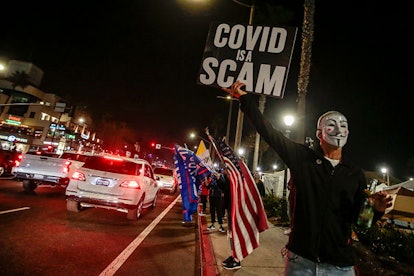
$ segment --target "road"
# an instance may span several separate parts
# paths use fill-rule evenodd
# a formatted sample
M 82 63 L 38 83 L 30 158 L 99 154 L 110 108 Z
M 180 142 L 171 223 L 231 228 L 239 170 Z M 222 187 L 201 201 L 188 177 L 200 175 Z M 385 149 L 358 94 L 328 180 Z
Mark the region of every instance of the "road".
M 26 194 L 20 181 L 0 179 L 0 275 L 78 275 L 200 275 L 199 239 L 196 225 L 182 226 L 182 207 L 179 195 L 160 193 L 156 207 L 152 209 L 145 209 L 142 217 L 137 221 L 126 220 L 126 214 L 111 210 L 91 208 L 75 213 L 67 211 L 63 187 L 38 187 L 33 194 Z

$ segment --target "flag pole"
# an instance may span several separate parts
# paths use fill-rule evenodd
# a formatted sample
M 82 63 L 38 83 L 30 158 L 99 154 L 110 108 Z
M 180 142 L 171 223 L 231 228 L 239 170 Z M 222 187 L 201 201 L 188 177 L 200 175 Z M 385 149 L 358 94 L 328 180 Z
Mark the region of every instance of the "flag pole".
M 213 137 L 210 135 L 208 127 L 206 127 L 205 130 L 205 132 L 208 138 L 213 146 L 213 147 L 215 151 L 219 157 L 221 161 L 221 162 L 225 163 L 225 162 L 222 156 L 218 150 L 214 141 Z

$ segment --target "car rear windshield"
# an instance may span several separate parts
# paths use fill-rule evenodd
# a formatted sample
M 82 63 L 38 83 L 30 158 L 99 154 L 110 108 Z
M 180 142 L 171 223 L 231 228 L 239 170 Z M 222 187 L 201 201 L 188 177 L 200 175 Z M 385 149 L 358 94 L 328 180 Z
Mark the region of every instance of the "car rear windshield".
M 86 160 L 83 166 L 85 168 L 103 171 L 114 173 L 132 175 L 139 175 L 143 164 L 139 164 L 120 158 L 116 158 L 101 156 L 92 156 Z
M 157 174 L 169 176 L 173 176 L 173 171 L 172 169 L 162 168 L 155 168 L 154 170 L 154 174 Z
M 87 155 L 80 154 L 74 153 L 63 153 L 60 158 L 65 159 L 74 160 L 84 162 L 91 156 Z

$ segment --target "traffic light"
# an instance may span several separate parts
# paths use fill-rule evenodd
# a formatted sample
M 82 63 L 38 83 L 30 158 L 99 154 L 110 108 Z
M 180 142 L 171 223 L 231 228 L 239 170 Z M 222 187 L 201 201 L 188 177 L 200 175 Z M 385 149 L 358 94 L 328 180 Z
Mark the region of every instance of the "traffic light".
M 151 142 L 150 145 L 152 149 L 161 149 L 161 144 L 155 142 Z

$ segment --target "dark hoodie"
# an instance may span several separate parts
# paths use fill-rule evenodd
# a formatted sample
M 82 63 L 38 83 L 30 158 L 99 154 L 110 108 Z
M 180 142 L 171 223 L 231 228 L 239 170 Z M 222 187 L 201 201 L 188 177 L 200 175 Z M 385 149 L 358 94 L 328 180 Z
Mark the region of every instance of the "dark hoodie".
M 352 224 L 356 222 L 364 196 L 364 190 L 368 186 L 362 169 L 356 166 L 343 155 L 338 165 L 334 167 L 324 156 L 322 150 L 319 145 L 312 149 L 305 145 L 296 143 L 286 138 L 283 132 L 275 129 L 263 116 L 257 106 L 257 102 L 253 94 L 248 94 L 240 97 L 241 109 L 255 127 L 257 131 L 266 142 L 274 149 L 289 168 L 293 181 L 291 185 L 295 196 L 291 222 L 292 229 L 287 246 L 289 250 L 312 261 L 327 263 L 341 267 L 354 265 L 354 257 L 351 242 Z M 378 212 L 376 218 L 382 216 Z

